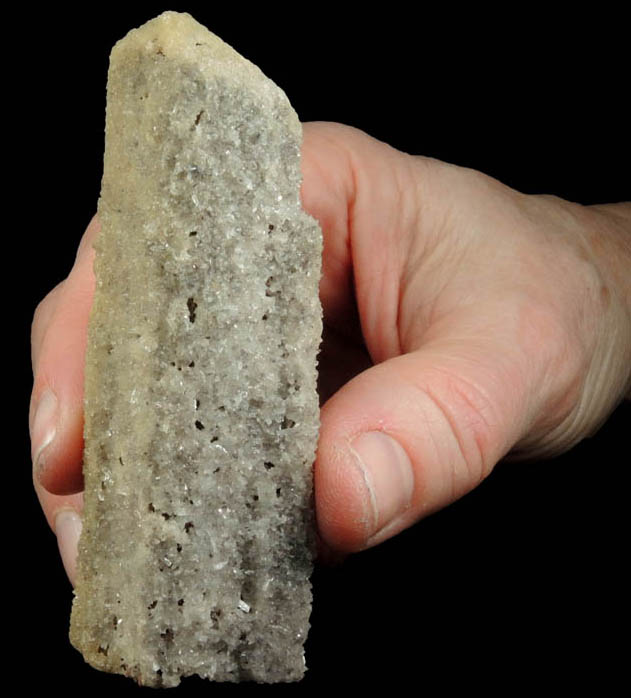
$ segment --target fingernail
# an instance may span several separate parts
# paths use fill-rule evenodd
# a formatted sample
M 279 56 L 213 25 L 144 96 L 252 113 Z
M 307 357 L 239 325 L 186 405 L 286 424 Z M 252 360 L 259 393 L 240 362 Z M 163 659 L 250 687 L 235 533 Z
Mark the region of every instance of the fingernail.
M 71 583 L 74 585 L 76 573 L 76 562 L 78 547 L 78 543 L 82 528 L 81 518 L 74 510 L 62 510 L 56 515 L 55 522 L 55 530 L 57 538 L 60 555 L 67 575 Z
M 32 459 L 35 470 L 38 475 L 41 471 L 44 464 L 45 454 L 46 449 L 54 439 L 56 433 L 58 410 L 58 401 L 55 395 L 49 388 L 42 392 L 33 417 L 31 428 L 31 439 Z
M 414 479 L 411 461 L 403 448 L 395 439 L 382 432 L 374 431 L 361 434 L 352 442 L 351 447 L 361 471 L 368 490 L 373 521 L 371 528 L 367 533 L 369 539 L 396 519 L 410 506 L 414 485 Z

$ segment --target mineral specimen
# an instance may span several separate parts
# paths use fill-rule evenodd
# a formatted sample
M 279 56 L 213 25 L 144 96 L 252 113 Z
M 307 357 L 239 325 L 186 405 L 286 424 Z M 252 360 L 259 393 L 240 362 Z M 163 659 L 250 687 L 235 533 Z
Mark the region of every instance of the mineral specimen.
M 315 362 L 322 329 L 318 293 L 322 234 L 316 222 L 302 211 L 299 198 L 301 126 L 284 93 L 253 65 L 186 14 L 167 12 L 128 34 L 112 51 L 108 81 L 105 160 L 99 211 L 102 226 L 95 264 L 97 283 L 89 330 L 85 379 L 85 507 L 70 639 L 93 667 L 129 675 L 145 686 L 175 686 L 182 676 L 195 674 L 219 681 L 294 681 L 304 676 L 304 644 L 311 607 L 310 576 L 313 550 L 312 469 L 318 429 Z

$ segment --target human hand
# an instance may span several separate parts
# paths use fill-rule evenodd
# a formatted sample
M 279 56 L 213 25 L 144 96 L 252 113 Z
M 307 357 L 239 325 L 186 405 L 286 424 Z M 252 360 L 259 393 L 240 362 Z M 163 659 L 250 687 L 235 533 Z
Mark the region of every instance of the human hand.
M 319 532 L 327 548 L 347 553 L 377 544 L 474 488 L 508 452 L 529 457 L 564 451 L 595 430 L 631 386 L 631 289 L 627 271 L 631 258 L 631 205 L 584 207 L 553 198 L 522 195 L 477 172 L 398 152 L 354 129 L 336 124 L 305 124 L 303 152 L 303 203 L 320 222 L 324 233 L 323 277 L 321 287 L 325 326 L 321 358 L 322 426 L 315 468 L 316 504 Z M 33 324 L 33 362 L 35 377 L 31 414 L 35 486 L 48 521 L 57 533 L 66 570 L 73 580 L 81 496 L 83 354 L 93 287 L 91 243 L 99 228 L 94 220 L 87 229 L 70 276 L 39 305 Z

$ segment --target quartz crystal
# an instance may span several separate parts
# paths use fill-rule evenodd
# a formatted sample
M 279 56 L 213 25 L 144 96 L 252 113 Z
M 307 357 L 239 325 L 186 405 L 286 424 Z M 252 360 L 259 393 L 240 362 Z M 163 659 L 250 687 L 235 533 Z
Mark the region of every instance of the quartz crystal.
M 128 34 L 112 51 L 108 81 L 104 174 L 98 210 L 102 228 L 96 246 L 96 288 L 89 328 L 85 378 L 85 504 L 70 639 L 93 667 L 130 676 L 145 686 L 175 686 L 183 676 L 196 674 L 217 681 L 293 682 L 305 674 L 304 643 L 309 625 L 313 547 L 312 469 L 319 425 L 315 362 L 321 334 L 321 310 L 318 297 L 322 240 L 318 223 L 302 210 L 299 197 L 301 126 L 284 93 L 257 68 L 186 14 L 167 12 Z

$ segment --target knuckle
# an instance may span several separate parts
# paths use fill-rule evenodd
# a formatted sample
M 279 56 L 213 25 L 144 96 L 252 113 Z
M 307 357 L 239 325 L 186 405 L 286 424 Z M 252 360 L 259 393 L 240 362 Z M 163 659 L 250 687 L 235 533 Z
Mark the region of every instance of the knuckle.
M 494 455 L 497 449 L 493 442 L 493 435 L 498 430 L 493 427 L 498 420 L 495 416 L 496 410 L 482 388 L 463 376 L 437 370 L 425 386 L 423 390 L 446 424 L 451 438 L 448 442 L 452 456 L 448 459 L 451 463 L 454 494 L 461 494 L 480 482 L 490 473 L 497 459 Z
M 59 295 L 64 285 L 65 281 L 61 281 L 39 302 L 35 309 L 33 319 L 32 326 L 34 330 L 43 324 L 47 324 L 53 311 L 56 307 L 59 300 Z
M 43 343 L 55 311 L 58 306 L 60 295 L 65 281 L 62 281 L 45 296 L 40 302 L 35 309 L 31 326 L 31 361 L 34 372 L 37 373 L 37 369 Z

